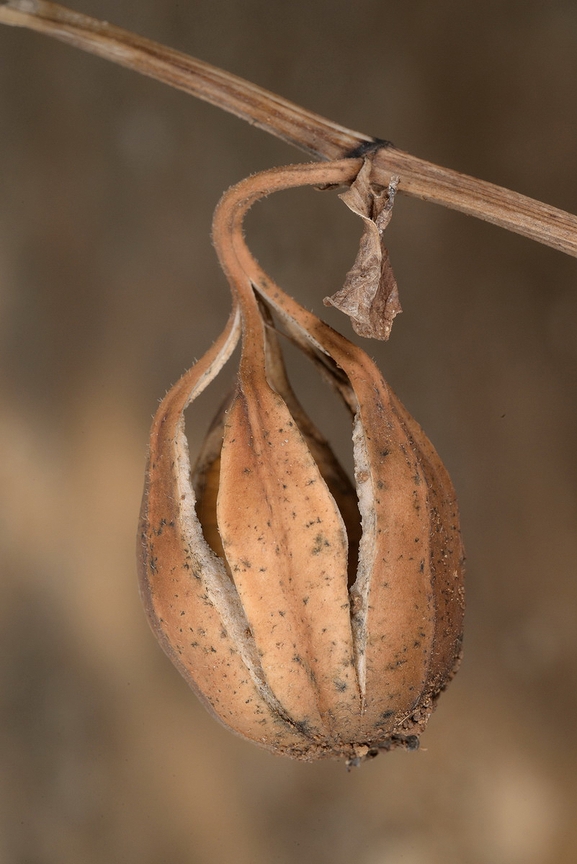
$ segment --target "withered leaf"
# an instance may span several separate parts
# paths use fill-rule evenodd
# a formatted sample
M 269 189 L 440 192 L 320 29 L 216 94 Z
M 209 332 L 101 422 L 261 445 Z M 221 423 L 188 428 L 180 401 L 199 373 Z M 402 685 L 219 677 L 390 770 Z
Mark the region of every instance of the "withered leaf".
M 355 262 L 347 275 L 343 288 L 330 297 L 324 299 L 325 305 L 333 305 L 351 318 L 353 328 L 359 336 L 384 340 L 389 338 L 394 317 L 402 311 L 399 300 L 398 289 L 387 250 L 383 241 L 383 232 L 391 218 L 394 197 L 399 180 L 397 176 L 392 176 L 388 189 L 378 189 L 371 185 L 370 178 L 372 166 L 371 158 L 367 158 L 350 188 L 339 196 L 351 210 L 363 219 L 364 228 Z

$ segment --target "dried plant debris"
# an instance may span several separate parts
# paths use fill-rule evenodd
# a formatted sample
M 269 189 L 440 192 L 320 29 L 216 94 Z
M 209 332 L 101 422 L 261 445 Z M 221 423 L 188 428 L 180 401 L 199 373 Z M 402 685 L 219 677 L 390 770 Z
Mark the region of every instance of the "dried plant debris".
M 354 331 L 360 336 L 385 340 L 389 338 L 394 317 L 402 311 L 399 300 L 398 288 L 383 237 L 384 231 L 391 218 L 395 195 L 400 179 L 396 176 L 392 176 L 388 189 L 371 185 L 372 158 L 366 158 L 362 167 L 355 180 L 347 191 L 339 196 L 349 208 L 363 219 L 364 227 L 357 255 L 353 266 L 347 275 L 343 288 L 324 300 L 325 305 L 332 305 L 350 317 Z

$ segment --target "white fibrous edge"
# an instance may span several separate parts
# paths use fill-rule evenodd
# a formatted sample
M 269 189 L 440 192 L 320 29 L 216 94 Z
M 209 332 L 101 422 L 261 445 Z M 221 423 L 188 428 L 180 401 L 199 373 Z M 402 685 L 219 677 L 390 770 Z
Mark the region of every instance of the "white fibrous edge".
M 374 567 L 374 551 L 376 547 L 376 520 L 373 488 L 365 435 L 359 412 L 356 413 L 353 424 L 353 454 L 355 470 L 355 477 L 362 531 L 359 547 L 357 574 L 356 579 L 350 590 L 351 600 L 351 620 L 355 661 L 362 703 L 364 706 L 366 690 L 366 655 L 367 633 L 367 616 L 371 577 Z

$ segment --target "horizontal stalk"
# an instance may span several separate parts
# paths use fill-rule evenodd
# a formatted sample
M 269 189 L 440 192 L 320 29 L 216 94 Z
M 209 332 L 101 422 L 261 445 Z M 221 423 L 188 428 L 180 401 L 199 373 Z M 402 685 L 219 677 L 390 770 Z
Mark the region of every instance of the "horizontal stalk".
M 41 0 L 0 0 L 0 23 L 29 28 L 46 34 L 182 90 L 227 111 L 321 159 L 334 160 L 349 156 L 357 156 L 378 146 L 374 159 L 374 176 L 377 181 L 387 186 L 393 173 L 400 177 L 399 190 L 415 197 L 436 203 L 492 223 L 577 257 L 577 216 L 498 186 L 433 164 L 371 137 L 343 127 L 247 81 L 187 55 L 109 24 L 72 11 L 58 4 Z

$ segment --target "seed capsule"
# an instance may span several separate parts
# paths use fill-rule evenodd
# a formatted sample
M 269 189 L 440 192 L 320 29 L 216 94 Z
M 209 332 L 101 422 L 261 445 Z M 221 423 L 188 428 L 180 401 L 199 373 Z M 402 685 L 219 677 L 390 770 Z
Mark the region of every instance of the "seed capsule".
M 414 750 L 438 696 L 453 675 L 460 657 L 463 613 L 462 551 L 454 490 L 444 467 L 422 430 L 396 398 L 369 357 L 282 292 L 256 265 L 236 228 L 259 178 L 252 178 L 228 193 L 215 216 L 215 243 L 234 290 L 235 306 L 226 330 L 207 354 L 170 390 L 158 410 L 153 426 L 141 522 L 140 587 L 151 623 L 165 651 L 215 716 L 236 733 L 277 753 L 299 759 L 342 758 L 353 764 L 399 745 Z M 288 383 L 272 316 L 331 382 L 353 414 L 354 488 L 325 440 L 305 414 Z M 183 413 L 227 361 L 242 331 L 243 349 L 235 394 L 226 409 L 220 412 L 191 473 Z

